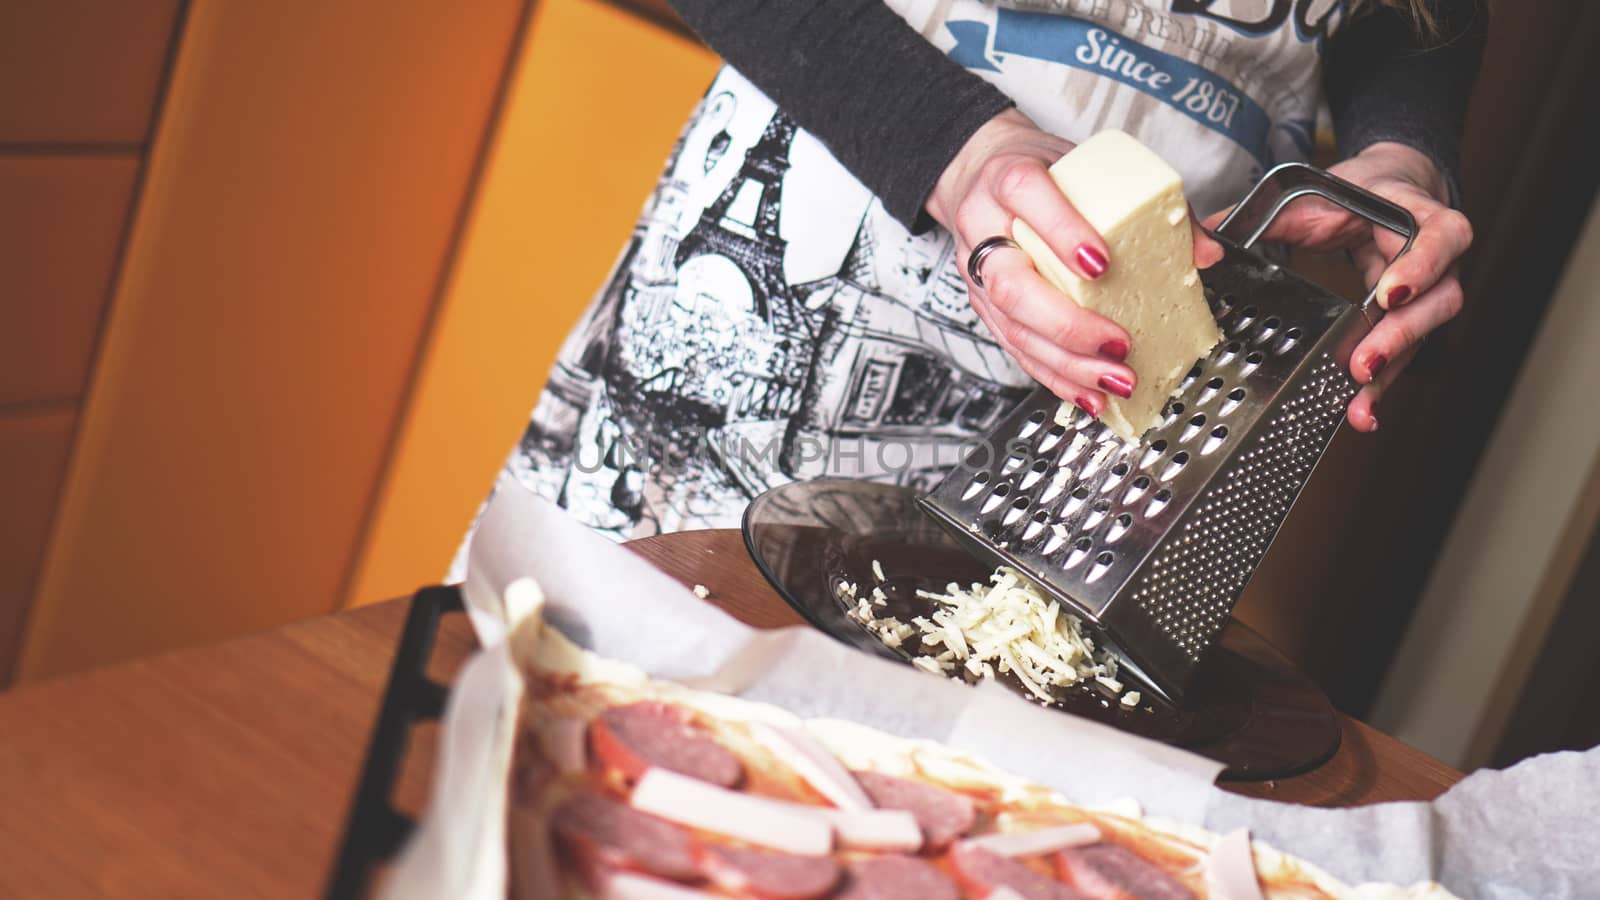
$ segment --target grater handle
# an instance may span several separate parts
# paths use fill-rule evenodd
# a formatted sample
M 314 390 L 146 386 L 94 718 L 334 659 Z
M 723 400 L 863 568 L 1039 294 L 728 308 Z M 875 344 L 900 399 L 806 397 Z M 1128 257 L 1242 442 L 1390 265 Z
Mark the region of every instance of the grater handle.
M 1283 209 L 1294 200 L 1307 195 L 1319 196 L 1377 225 L 1404 237 L 1406 242 L 1394 259 L 1408 251 L 1418 230 L 1414 218 L 1407 209 L 1354 184 L 1315 167 L 1302 163 L 1292 162 L 1279 165 L 1268 171 L 1218 227 L 1217 234 L 1246 249 L 1252 247 Z M 1360 304 L 1361 310 L 1370 320 L 1381 313 L 1374 287 Z

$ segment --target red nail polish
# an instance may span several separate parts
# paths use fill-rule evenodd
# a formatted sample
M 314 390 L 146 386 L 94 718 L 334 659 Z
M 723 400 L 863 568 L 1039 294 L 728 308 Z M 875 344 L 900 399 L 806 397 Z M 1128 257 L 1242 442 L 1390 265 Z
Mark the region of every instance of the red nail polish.
M 1099 354 L 1119 363 L 1124 361 L 1130 351 L 1129 343 L 1119 338 L 1108 340 L 1099 347 Z
M 1374 353 L 1369 358 L 1367 366 L 1370 374 L 1370 380 L 1375 380 L 1387 364 L 1387 357 L 1381 353 Z
M 1400 306 L 1410 299 L 1412 291 L 1409 285 L 1397 285 L 1390 289 L 1387 296 L 1387 302 L 1388 308 L 1393 309 Z
M 1100 377 L 1098 384 L 1102 389 L 1125 399 L 1130 398 L 1133 392 L 1133 384 L 1128 380 L 1117 374 L 1107 373 Z
M 1075 256 L 1083 272 L 1091 279 L 1100 278 L 1108 268 L 1108 260 L 1099 250 L 1088 244 L 1081 244 L 1075 252 Z
M 1095 409 L 1093 401 L 1088 396 L 1080 396 L 1074 401 L 1075 405 L 1087 413 L 1092 416 L 1099 416 Z

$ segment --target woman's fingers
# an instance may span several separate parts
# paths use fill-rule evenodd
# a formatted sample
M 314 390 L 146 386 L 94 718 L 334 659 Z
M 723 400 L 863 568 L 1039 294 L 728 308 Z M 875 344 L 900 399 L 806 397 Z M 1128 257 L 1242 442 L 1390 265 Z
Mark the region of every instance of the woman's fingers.
M 1000 160 L 986 168 L 984 175 L 996 203 L 1013 218 L 1019 218 L 1028 223 L 1043 239 L 1056 256 L 1081 277 L 1092 280 L 1103 276 L 1111 263 L 1108 249 L 1103 239 L 1082 217 L 1066 198 L 1050 176 L 1044 163 L 1036 158 L 1014 157 Z M 1010 235 L 1009 219 L 1004 230 L 993 233 Z
M 1103 393 L 1087 386 L 1083 380 L 1074 378 L 1021 349 L 1009 338 L 1000 335 L 1018 333 L 1015 328 L 1002 324 L 1003 318 L 985 298 L 975 292 L 972 296 L 972 305 L 1005 351 L 1014 358 L 1028 375 L 1059 398 L 1071 402 L 1093 415 L 1098 416 L 1105 407 L 1106 399 Z
M 1418 229 L 1409 251 L 1394 261 L 1377 282 L 1377 300 L 1385 309 L 1394 310 L 1422 295 L 1439 282 L 1470 246 L 1473 235 L 1469 222 L 1460 212 L 1434 204 L 1430 210 L 1412 209 L 1417 214 Z M 1404 239 L 1380 236 L 1379 245 L 1399 243 Z
M 1078 306 L 1040 276 L 1024 253 L 1008 248 L 990 255 L 983 269 L 985 299 L 1006 318 L 1057 348 L 1085 355 L 1100 355 L 1119 364 L 1130 351 L 1129 336 L 1125 329 L 1103 316 Z
M 1224 254 L 1223 248 L 1200 223 L 1191 205 L 1189 215 L 1193 244 L 1193 262 L 1197 269 L 1208 268 L 1221 260 Z
M 1352 352 L 1351 371 L 1357 381 L 1368 384 L 1388 373 L 1391 379 L 1395 361 L 1407 356 L 1419 346 L 1425 335 L 1451 319 L 1461 310 L 1463 289 L 1452 271 L 1416 300 L 1386 314 Z
M 1383 369 L 1382 373 L 1361 388 L 1351 402 L 1347 410 L 1347 419 L 1356 430 L 1364 432 L 1376 431 L 1379 427 L 1378 404 L 1388 387 L 1403 370 L 1417 351 L 1413 348 L 1406 351 Z

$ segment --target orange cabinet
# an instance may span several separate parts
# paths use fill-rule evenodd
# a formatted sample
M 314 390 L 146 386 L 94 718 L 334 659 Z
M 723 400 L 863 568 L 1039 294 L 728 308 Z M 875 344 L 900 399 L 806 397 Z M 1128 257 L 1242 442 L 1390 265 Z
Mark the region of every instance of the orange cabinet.
M 680 34 L 596 0 L 501 0 L 451 5 L 405 0 L 381 7 L 353 0 L 259 4 L 193 0 L 182 5 L 182 32 L 169 56 L 106 46 L 106 30 L 143 35 L 127 9 L 84 31 L 79 55 L 31 50 L 36 80 L 72 85 L 73 58 L 106 56 L 109 69 L 165 77 L 165 94 L 113 88 L 72 109 L 0 110 L 0 127 L 59 140 L 137 141 L 116 181 L 112 159 L 80 171 L 54 163 L 12 185 L 19 197 L 63 185 L 46 208 L 89 224 L 68 228 L 78 247 L 98 246 L 98 262 L 45 281 L 57 291 L 110 297 L 104 322 L 61 310 L 59 367 L 0 367 L 0 392 L 30 380 L 84 393 L 58 505 L 44 504 L 50 539 L 30 603 L 0 604 L 0 664 L 6 663 L 5 622 L 27 620 L 17 677 L 36 679 L 331 611 L 350 602 L 402 594 L 439 577 L 533 403 L 563 333 L 604 277 L 685 118 L 715 70 L 715 57 Z M 160 108 L 152 130 L 114 110 Z M 113 214 L 115 191 L 138 199 L 126 217 Z M 65 4 L 52 23 L 84 4 Z

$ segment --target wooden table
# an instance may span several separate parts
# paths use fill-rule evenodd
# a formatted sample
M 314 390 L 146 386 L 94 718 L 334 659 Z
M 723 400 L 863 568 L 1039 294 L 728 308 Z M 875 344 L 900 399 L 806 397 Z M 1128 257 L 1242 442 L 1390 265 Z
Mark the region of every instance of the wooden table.
M 407 608 L 398 600 L 287 626 L 270 632 L 85 673 L 0 694 L 0 897 L 316 896 L 328 874 Z M 1313 773 L 1272 783 L 1225 785 L 1236 793 L 1325 806 L 1345 806 L 1387 800 L 1432 799 L 1461 777 L 1461 773 L 1352 719 L 1344 718 L 1343 746 L 1331 761 Z M 707 585 L 715 602 L 750 624 L 770 628 L 800 622 L 768 586 L 746 555 L 737 531 L 679 533 L 628 545 L 686 583 Z M 416 732 L 396 793 L 401 808 L 419 810 L 431 771 L 435 725 Z M 446 682 L 476 645 L 464 615 L 445 619 L 430 666 L 430 675 Z

